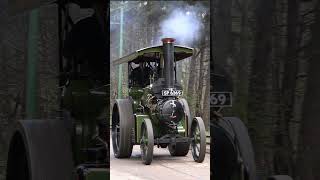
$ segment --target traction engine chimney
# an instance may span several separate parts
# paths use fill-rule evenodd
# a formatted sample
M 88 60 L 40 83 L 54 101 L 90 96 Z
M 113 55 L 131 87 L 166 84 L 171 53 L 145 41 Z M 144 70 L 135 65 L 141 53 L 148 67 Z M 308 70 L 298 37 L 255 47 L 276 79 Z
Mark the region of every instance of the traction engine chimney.
M 174 43 L 175 39 L 171 38 L 163 38 L 162 40 L 163 44 L 163 48 L 164 66 L 164 72 L 165 84 L 166 88 L 173 88 L 174 86 Z

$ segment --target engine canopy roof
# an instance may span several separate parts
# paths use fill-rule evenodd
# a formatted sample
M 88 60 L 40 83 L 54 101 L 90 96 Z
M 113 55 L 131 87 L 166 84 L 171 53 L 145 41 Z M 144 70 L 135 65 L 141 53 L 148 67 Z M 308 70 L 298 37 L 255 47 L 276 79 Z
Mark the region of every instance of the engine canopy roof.
M 160 46 L 154 46 L 141 49 L 134 52 L 128 55 L 113 61 L 113 65 L 117 65 L 125 63 L 130 63 L 132 62 L 138 64 L 141 62 L 155 62 L 159 60 L 160 60 L 162 53 L 163 55 L 162 45 Z M 174 52 L 175 60 L 177 61 L 182 60 L 189 57 L 193 55 L 193 53 L 194 49 L 189 47 L 177 45 L 174 45 Z

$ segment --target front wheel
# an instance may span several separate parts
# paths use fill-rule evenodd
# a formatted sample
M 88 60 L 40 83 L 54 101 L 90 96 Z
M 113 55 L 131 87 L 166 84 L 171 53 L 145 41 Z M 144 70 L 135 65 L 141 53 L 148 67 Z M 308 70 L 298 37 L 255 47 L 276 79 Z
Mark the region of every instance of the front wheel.
M 190 136 L 192 139 L 191 143 L 191 147 L 192 155 L 195 161 L 199 163 L 203 162 L 204 158 L 205 158 L 206 146 L 206 133 L 204 123 L 201 117 L 195 117 L 192 122 L 191 128 L 191 132 Z
M 151 120 L 146 118 L 143 122 L 141 126 L 141 136 L 140 143 L 141 155 L 143 163 L 147 165 L 150 165 L 152 161 L 153 157 L 154 140 L 153 131 Z

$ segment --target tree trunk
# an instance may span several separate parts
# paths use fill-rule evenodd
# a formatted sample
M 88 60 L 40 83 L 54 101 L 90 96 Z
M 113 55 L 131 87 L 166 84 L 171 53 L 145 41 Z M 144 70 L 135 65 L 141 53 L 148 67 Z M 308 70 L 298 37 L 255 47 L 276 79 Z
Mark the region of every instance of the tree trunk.
M 198 83 L 199 81 L 196 93 L 197 98 L 196 103 L 196 116 L 201 116 L 202 114 L 201 104 L 202 100 L 202 96 L 204 81 L 204 61 L 205 57 L 204 55 L 205 51 L 204 49 L 201 53 L 199 60 L 200 67 L 199 70 L 199 76 Z
M 318 118 L 320 115 L 320 77 L 319 69 L 320 65 L 320 49 L 319 51 L 320 43 L 320 1 L 317 1 L 315 22 L 313 25 L 312 34 L 312 56 L 309 62 L 309 67 L 306 92 L 303 109 L 302 123 L 301 132 L 301 147 L 299 157 L 300 160 L 298 165 L 299 173 L 300 177 L 297 179 L 302 180 L 306 179 L 311 180 L 320 180 L 320 165 L 319 167 L 320 157 L 319 155 L 320 151 L 320 143 L 319 139 L 320 133 L 320 122 Z
M 279 133 L 277 137 L 278 141 L 277 146 L 281 147 L 280 148 L 280 153 L 278 165 L 280 163 L 283 165 L 278 166 L 277 173 L 284 174 L 291 174 L 292 172 L 291 163 L 292 165 L 292 148 L 291 141 L 289 137 L 289 130 L 290 124 L 289 124 L 293 117 L 293 107 L 294 103 L 296 82 L 297 72 L 297 62 L 298 56 L 297 52 L 298 46 L 298 24 L 299 4 L 299 0 L 287 0 L 288 7 L 287 20 L 287 45 L 286 56 L 284 64 L 284 76 L 282 81 L 281 100 L 281 117 L 279 123 L 278 133 Z
M 255 41 L 254 58 L 251 67 L 251 71 L 249 85 L 248 114 L 249 131 L 251 131 L 251 137 L 254 145 L 258 179 L 262 179 L 266 177 L 270 170 L 268 167 L 272 162 L 272 151 L 273 143 L 270 135 L 272 131 L 272 123 L 267 121 L 270 119 L 265 117 L 268 115 L 267 109 L 268 93 L 267 89 L 268 87 L 268 77 L 270 70 L 272 39 L 272 22 L 273 6 L 274 8 L 273 1 L 260 0 L 256 2 L 257 7 L 256 10 L 256 34 Z
M 201 51 L 196 49 L 191 59 L 189 71 L 190 72 L 189 75 L 188 85 L 187 92 L 188 92 L 187 95 L 188 98 L 187 99 L 189 103 L 189 106 L 191 111 L 191 115 L 194 116 L 195 111 L 195 103 L 196 99 L 197 99 L 195 95 L 195 91 L 197 76 L 197 68 L 196 70 L 197 64 L 198 56 Z
M 210 101 L 209 103 L 210 95 L 210 82 L 209 78 L 206 78 L 205 92 L 203 106 L 203 119 L 205 123 L 206 129 L 208 131 L 210 131 L 209 121 L 210 117 Z M 205 76 L 209 77 L 209 73 Z
M 250 57 L 249 56 L 249 26 L 248 21 L 249 17 L 248 12 L 248 1 L 250 0 L 243 0 L 241 4 L 241 22 L 240 43 L 240 48 L 239 57 L 237 58 L 236 65 L 236 73 L 237 73 L 235 82 L 236 82 L 235 86 L 234 87 L 234 105 L 233 110 L 237 115 L 240 119 L 245 120 L 247 119 L 247 108 L 246 103 L 247 105 L 248 91 L 248 62 Z
M 216 7 L 213 12 L 215 13 L 213 17 L 213 30 L 212 28 L 213 34 L 213 49 L 214 53 L 213 54 L 214 62 L 218 64 L 223 67 L 225 67 L 228 55 L 229 55 L 231 42 L 231 14 L 232 0 L 217 0 L 213 2 L 214 4 L 215 2 L 214 7 Z

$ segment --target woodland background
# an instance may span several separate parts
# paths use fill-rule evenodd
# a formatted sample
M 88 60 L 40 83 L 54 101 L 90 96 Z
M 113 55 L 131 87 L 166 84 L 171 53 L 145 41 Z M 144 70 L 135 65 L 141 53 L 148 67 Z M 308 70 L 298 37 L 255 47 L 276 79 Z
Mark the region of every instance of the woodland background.
M 320 124 L 319 120 L 320 110 L 320 80 L 319 75 L 320 61 L 320 2 L 316 0 L 213 0 L 211 5 L 212 21 L 211 28 L 213 32 L 212 38 L 213 69 L 215 74 L 223 75 L 228 78 L 232 85 L 233 95 L 233 107 L 223 110 L 224 116 L 238 116 L 244 121 L 248 128 L 254 148 L 258 179 L 265 179 L 268 175 L 277 174 L 290 174 L 294 180 L 320 180 L 319 152 L 320 148 L 319 133 Z M 217 88 L 212 80 L 213 90 Z

